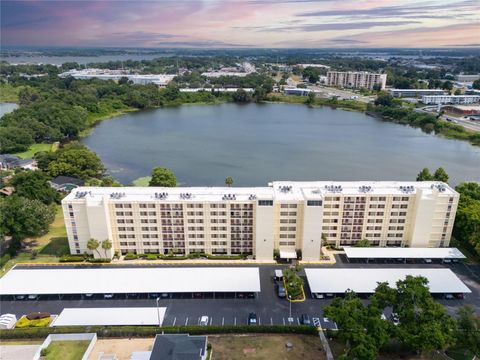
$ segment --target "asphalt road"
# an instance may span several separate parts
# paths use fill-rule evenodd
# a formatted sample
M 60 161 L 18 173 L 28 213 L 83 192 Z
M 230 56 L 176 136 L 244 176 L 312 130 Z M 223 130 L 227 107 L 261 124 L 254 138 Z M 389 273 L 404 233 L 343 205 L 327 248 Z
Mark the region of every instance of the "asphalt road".
M 289 302 L 276 296 L 273 277 L 274 270 L 287 265 L 260 265 L 261 292 L 253 299 L 195 299 L 189 298 L 175 299 L 160 299 L 159 306 L 167 308 L 163 325 L 197 325 L 201 316 L 209 316 L 210 325 L 247 325 L 248 314 L 252 312 L 256 313 L 260 324 L 288 325 L 290 316 L 290 306 Z M 79 300 L 66 297 L 62 300 L 57 299 L 26 301 L 13 300 L 0 302 L 1 313 L 15 313 L 17 317 L 30 312 L 39 311 L 44 311 L 54 314 L 59 314 L 63 308 L 104 307 L 156 307 L 156 299 L 142 299 L 138 298 L 105 300 L 101 298 L 96 300 L 88 299 Z M 446 308 L 450 314 L 454 314 L 458 307 L 465 304 L 473 304 L 480 315 L 480 265 L 468 265 L 460 263 L 448 265 L 472 291 L 464 300 L 439 300 Z M 291 304 L 291 314 L 293 323 L 299 324 L 301 314 L 307 314 L 311 319 L 316 318 L 324 328 L 335 328 L 335 324 L 324 319 L 322 309 L 330 303 L 332 299 L 314 299 L 310 297 L 310 291 L 305 278 L 305 291 L 307 298 L 305 302 Z M 345 261 L 344 256 L 339 256 L 337 263 L 332 267 L 358 268 L 373 268 L 424 267 L 428 268 L 437 267 L 447 267 L 447 265 L 414 263 L 401 264 L 393 262 L 385 263 L 349 263 Z M 386 309 L 386 317 L 391 314 Z

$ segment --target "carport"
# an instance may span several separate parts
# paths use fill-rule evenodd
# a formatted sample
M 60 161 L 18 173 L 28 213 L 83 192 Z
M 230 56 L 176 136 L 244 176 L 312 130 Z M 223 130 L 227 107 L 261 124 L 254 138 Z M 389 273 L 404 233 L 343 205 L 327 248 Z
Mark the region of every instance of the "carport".
M 343 247 L 348 261 L 353 260 L 360 260 L 365 261 L 382 259 L 385 260 L 400 260 L 404 262 L 408 259 L 420 259 L 430 263 L 432 259 L 440 260 L 443 262 L 455 261 L 462 260 L 466 258 L 457 248 L 429 248 L 383 247 Z
M 462 294 L 471 293 L 470 289 L 449 269 L 403 269 L 381 268 L 370 269 L 354 268 L 342 268 L 320 269 L 306 268 L 305 271 L 312 296 L 315 294 L 344 294 L 346 290 L 351 290 L 359 294 L 373 294 L 379 282 L 386 282 L 392 287 L 396 287 L 396 282 L 405 279 L 407 275 L 416 276 L 422 276 L 427 279 L 430 293 L 435 294 Z
M 30 267 L 28 268 L 14 268 L 0 279 L 0 294 L 3 298 L 29 295 L 33 294 L 41 296 L 57 296 L 61 299 L 65 295 L 83 296 L 104 295 L 112 295 L 121 294 L 127 297 L 141 294 L 153 297 L 170 297 L 177 296 L 194 298 L 225 296 L 250 298 L 260 291 L 259 267 L 154 267 L 78 268 L 52 268 Z

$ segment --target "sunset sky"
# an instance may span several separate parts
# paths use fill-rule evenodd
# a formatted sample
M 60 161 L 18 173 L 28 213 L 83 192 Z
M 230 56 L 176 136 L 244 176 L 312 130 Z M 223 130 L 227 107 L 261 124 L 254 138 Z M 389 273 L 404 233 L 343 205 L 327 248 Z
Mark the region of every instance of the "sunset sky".
M 15 1 L 1 0 L 1 45 L 108 47 L 275 47 L 283 48 L 290 47 L 429 47 L 480 46 L 480 0 L 415 1 L 401 0 L 223 0 L 168 0 L 146 1 L 133 0 L 59 1 Z

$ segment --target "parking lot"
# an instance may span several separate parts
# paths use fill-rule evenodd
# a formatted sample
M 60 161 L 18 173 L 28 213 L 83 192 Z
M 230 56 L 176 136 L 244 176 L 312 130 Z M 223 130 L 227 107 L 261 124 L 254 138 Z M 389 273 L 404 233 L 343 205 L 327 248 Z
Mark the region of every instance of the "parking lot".
M 163 325 L 197 325 L 202 316 L 208 316 L 209 325 L 246 325 L 250 313 L 255 313 L 258 319 L 258 323 L 264 325 L 289 325 L 290 310 L 293 324 L 300 324 L 301 314 L 307 314 L 312 322 L 319 322 L 326 329 L 335 329 L 335 324 L 324 318 L 322 309 L 331 302 L 333 298 L 315 299 L 311 298 L 310 290 L 305 278 L 305 291 L 307 298 L 305 302 L 291 304 L 286 300 L 277 296 L 275 289 L 273 275 L 275 270 L 287 265 L 257 265 L 260 269 L 261 292 L 254 298 L 213 297 L 195 298 L 188 296 L 181 298 L 164 297 L 159 299 L 159 306 L 167 308 Z M 66 296 L 61 300 L 54 297 L 32 301 L 26 300 L 7 300 L 0 303 L 2 313 L 13 313 L 18 316 L 35 311 L 44 311 L 53 314 L 59 314 L 63 308 L 102 307 L 156 307 L 156 299 L 145 296 L 114 297 L 113 299 L 105 299 L 97 294 L 96 298 L 82 299 L 72 296 Z M 442 298 L 437 300 L 444 305 L 450 314 L 454 314 L 457 308 L 465 304 L 473 304 L 480 315 L 480 265 L 452 264 L 422 264 L 372 263 L 349 263 L 339 256 L 334 267 L 361 268 L 390 268 L 449 267 L 473 292 L 467 295 L 464 300 L 455 299 L 449 300 Z M 391 313 L 387 308 L 385 315 L 388 319 Z M 308 266 L 318 268 L 321 266 Z

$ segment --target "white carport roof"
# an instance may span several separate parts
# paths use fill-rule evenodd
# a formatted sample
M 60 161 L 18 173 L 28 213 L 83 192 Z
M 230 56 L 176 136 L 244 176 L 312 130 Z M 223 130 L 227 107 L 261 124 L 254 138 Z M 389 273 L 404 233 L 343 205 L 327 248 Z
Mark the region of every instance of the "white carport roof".
M 371 269 L 353 268 L 343 269 L 339 268 L 335 269 L 317 269 L 307 268 L 305 270 L 310 289 L 312 293 L 343 293 L 348 289 L 360 293 L 372 293 L 374 292 L 378 282 L 388 282 L 390 286 L 395 287 L 398 280 L 403 280 L 407 275 L 427 277 L 429 289 L 431 293 L 471 293 L 470 289 L 449 269 L 405 269 L 379 268 Z
M 158 308 L 154 307 L 143 307 L 123 308 L 65 308 L 54 321 L 51 326 L 85 326 L 134 325 L 159 325 L 158 318 L 160 315 L 160 325 L 162 324 L 165 314 L 166 308 L 162 307 Z
M 169 293 L 212 292 L 260 292 L 260 286 L 259 271 L 258 267 L 187 267 L 155 268 L 96 268 L 74 269 L 70 268 L 50 269 L 41 268 L 19 269 L 14 268 L 0 279 L 0 295 L 43 294 L 82 294 L 129 293 Z
M 465 256 L 456 248 L 410 248 L 400 247 L 396 248 L 390 247 L 344 247 L 344 250 L 348 258 L 393 258 L 438 259 L 465 259 Z

